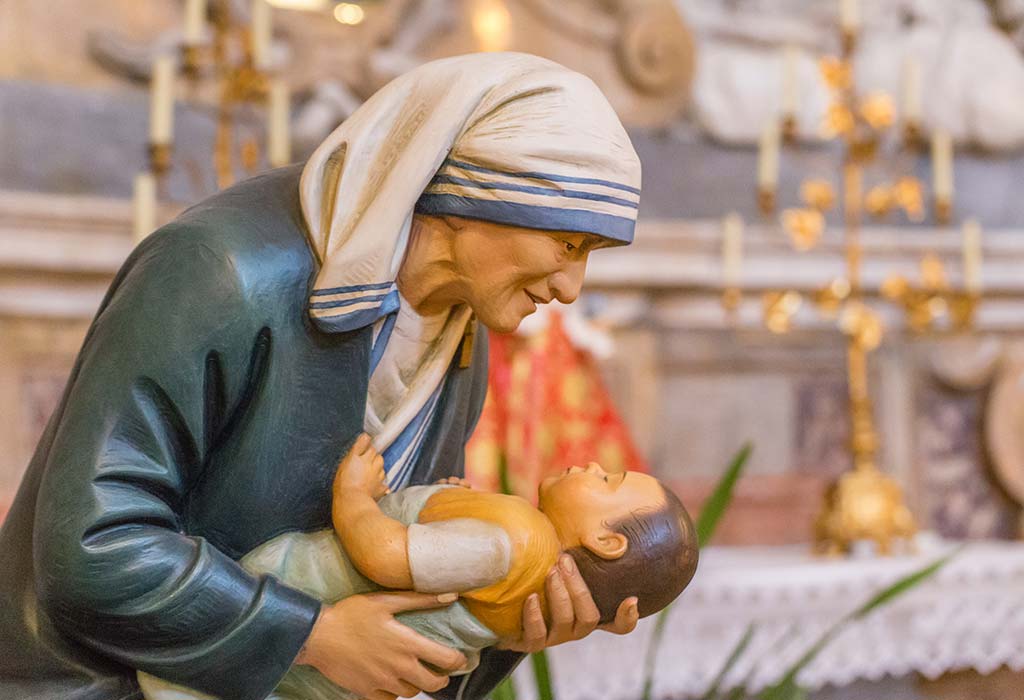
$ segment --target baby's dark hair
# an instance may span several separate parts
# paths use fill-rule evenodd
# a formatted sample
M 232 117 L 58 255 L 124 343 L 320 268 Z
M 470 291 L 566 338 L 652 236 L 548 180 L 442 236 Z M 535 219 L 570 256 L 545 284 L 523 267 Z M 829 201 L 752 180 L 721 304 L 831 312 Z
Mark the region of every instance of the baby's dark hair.
M 674 493 L 662 484 L 665 501 L 663 508 L 632 511 L 629 517 L 608 524 L 609 529 L 625 536 L 629 542 L 626 552 L 618 559 L 606 560 L 581 546 L 568 549 L 584 579 L 600 612 L 602 624 L 613 621 L 620 603 L 630 596 L 637 596 L 639 615 L 643 617 L 656 613 L 671 603 L 686 587 L 696 571 L 698 559 L 698 542 L 693 524 L 685 508 Z

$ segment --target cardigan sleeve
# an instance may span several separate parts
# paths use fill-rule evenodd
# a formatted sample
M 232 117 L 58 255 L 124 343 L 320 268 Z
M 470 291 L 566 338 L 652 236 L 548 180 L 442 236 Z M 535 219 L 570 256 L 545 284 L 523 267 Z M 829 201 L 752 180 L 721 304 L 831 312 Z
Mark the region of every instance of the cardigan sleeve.
M 319 602 L 268 577 L 254 577 L 203 538 L 189 535 L 183 522 L 190 486 L 200 477 L 208 450 L 226 424 L 239 425 L 258 391 L 260 369 L 268 359 L 270 339 L 250 306 L 229 254 L 190 231 L 163 230 L 139 247 L 118 277 L 86 338 L 54 438 L 38 495 L 34 548 L 36 587 L 42 609 L 63 634 L 121 664 L 226 699 L 256 700 L 267 696 L 292 664 L 319 614 Z

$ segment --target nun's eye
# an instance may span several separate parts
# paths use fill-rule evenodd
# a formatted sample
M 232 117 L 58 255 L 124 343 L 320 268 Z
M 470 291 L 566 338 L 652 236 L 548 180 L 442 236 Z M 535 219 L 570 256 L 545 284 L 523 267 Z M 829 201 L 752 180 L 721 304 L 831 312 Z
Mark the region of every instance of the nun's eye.
M 564 241 L 566 250 L 567 252 L 571 252 L 575 250 L 576 250 L 577 246 L 568 241 Z

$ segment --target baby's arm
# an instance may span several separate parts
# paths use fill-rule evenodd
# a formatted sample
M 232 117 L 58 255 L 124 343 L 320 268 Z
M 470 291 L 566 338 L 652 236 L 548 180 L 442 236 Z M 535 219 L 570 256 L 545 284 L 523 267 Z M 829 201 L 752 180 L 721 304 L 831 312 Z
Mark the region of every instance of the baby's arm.
M 388 588 L 411 590 L 413 585 L 408 556 L 408 534 L 405 524 L 384 515 L 376 501 L 387 493 L 384 477 L 383 459 L 372 445 L 370 436 L 362 434 L 340 464 L 334 481 L 332 516 L 335 531 L 353 564 L 361 573 L 380 585 Z

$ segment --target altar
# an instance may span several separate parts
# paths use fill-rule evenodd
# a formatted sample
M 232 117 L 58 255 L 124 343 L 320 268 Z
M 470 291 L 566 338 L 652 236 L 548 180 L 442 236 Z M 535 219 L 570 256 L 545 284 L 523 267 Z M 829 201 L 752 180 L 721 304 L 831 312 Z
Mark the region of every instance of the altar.
M 753 693 L 777 680 L 829 627 L 889 584 L 962 546 L 957 542 L 921 537 L 917 554 L 883 558 L 825 560 L 813 557 L 804 546 L 762 547 L 711 547 L 703 551 L 697 577 L 671 611 L 655 665 L 652 698 L 697 698 L 706 692 L 749 627 L 753 630 L 749 644 L 722 682 L 723 689 L 744 683 Z M 1024 665 L 1024 543 L 978 541 L 965 544 L 933 578 L 842 630 L 798 678 L 801 685 L 810 690 L 915 674 L 931 679 L 952 671 L 970 669 L 986 675 L 1004 666 L 1019 672 Z M 644 664 L 654 626 L 654 618 L 647 618 L 626 638 L 599 632 L 580 642 L 550 649 L 549 656 L 555 696 L 560 700 L 634 700 L 642 696 Z M 515 674 L 517 698 L 528 700 L 536 698 L 530 665 L 522 664 Z

